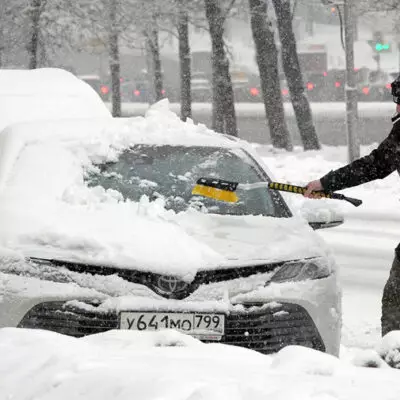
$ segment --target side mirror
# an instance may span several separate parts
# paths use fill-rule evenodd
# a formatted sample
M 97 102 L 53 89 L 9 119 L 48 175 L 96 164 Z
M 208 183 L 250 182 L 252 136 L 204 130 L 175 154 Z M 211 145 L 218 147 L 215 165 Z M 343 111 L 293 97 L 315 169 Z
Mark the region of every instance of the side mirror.
M 338 226 L 342 224 L 343 224 L 344 220 L 335 220 L 337 221 L 327 222 L 320 222 L 322 221 L 314 222 L 309 222 L 309 224 L 314 230 L 321 229 L 329 228 Z
M 314 203 L 309 202 L 305 202 L 300 210 L 301 213 L 308 223 L 314 230 L 335 227 L 341 225 L 344 221 L 344 217 L 340 210 L 330 204 L 325 203 L 324 201 L 321 205 L 322 200 L 310 200 Z

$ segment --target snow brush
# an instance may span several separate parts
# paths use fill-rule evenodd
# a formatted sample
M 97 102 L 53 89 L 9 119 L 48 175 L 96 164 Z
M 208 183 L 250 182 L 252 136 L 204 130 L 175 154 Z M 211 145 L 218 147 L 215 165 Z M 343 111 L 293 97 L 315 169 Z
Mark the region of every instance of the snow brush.
M 236 193 L 236 189 L 249 190 L 268 187 L 269 189 L 300 194 L 304 194 L 307 189 L 304 187 L 275 182 L 261 182 L 245 184 L 213 178 L 201 178 L 197 180 L 195 187 L 194 187 L 191 194 L 210 198 L 221 201 L 234 203 L 238 202 L 239 199 Z M 318 197 L 316 198 L 324 198 L 344 200 L 357 207 L 362 204 L 362 200 L 348 197 L 342 194 L 332 192 L 316 191 L 312 193 Z

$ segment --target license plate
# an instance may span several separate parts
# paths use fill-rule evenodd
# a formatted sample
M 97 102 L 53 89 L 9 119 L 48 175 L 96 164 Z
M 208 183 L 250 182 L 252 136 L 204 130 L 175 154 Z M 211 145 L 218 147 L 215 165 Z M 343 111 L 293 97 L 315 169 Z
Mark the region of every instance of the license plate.
M 120 329 L 144 331 L 155 331 L 163 329 L 173 329 L 204 340 L 220 340 L 224 333 L 225 321 L 225 314 L 203 313 L 176 313 L 142 312 L 120 312 Z

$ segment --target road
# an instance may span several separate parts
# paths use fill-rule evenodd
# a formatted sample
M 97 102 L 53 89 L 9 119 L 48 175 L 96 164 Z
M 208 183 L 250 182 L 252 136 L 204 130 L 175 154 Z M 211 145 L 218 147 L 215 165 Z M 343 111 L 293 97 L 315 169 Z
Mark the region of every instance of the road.
M 311 103 L 315 126 L 319 137 L 322 144 L 331 145 L 346 145 L 345 103 Z M 390 119 L 395 109 L 393 103 L 374 103 L 359 103 L 359 137 L 361 144 L 370 144 L 382 140 L 390 130 L 391 124 Z M 250 141 L 265 144 L 270 144 L 269 130 L 266 122 L 263 103 L 237 103 L 236 110 L 240 137 Z M 193 118 L 195 122 L 202 123 L 210 127 L 212 107 L 207 103 L 193 103 Z M 300 139 L 295 118 L 291 104 L 285 103 L 286 120 L 294 145 L 301 145 Z M 142 103 L 123 103 L 122 112 L 124 117 L 144 115 L 149 105 Z M 179 104 L 171 103 L 171 109 L 179 114 Z

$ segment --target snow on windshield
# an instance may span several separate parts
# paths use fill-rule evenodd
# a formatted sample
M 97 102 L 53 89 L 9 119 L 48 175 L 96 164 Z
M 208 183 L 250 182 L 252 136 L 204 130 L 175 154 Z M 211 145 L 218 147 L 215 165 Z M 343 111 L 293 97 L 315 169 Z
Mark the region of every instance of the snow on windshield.
M 282 206 L 266 187 L 247 191 L 238 191 L 239 199 L 238 203 L 227 203 L 191 195 L 192 190 L 198 179 L 202 177 L 211 177 L 248 183 L 252 183 L 266 180 L 266 176 L 249 156 L 243 151 L 239 149 L 233 150 L 214 147 L 153 146 L 143 145 L 138 145 L 126 151 L 114 162 L 100 164 L 97 169 L 90 172 L 88 178 L 89 185 L 94 187 L 98 185 L 106 189 L 113 189 L 122 194 L 124 198 L 138 202 L 143 195 L 148 195 L 152 200 L 159 198 L 164 200 L 167 209 L 171 209 L 177 212 L 184 211 L 191 207 L 201 211 L 219 214 L 280 216 L 284 215 Z

